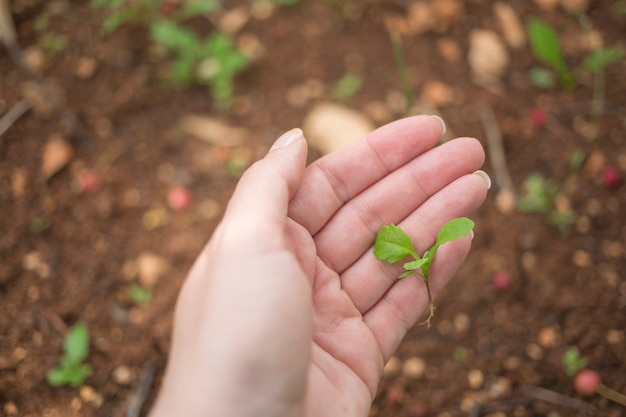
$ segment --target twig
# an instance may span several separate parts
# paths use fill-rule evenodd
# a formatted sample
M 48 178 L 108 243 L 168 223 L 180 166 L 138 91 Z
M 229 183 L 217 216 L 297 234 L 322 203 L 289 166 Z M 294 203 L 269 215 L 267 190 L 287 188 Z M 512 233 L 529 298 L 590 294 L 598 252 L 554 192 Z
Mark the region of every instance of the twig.
M 533 398 L 574 409 L 591 414 L 596 412 L 597 408 L 593 405 L 577 399 L 543 388 L 530 385 L 525 385 L 521 387 L 521 391 L 525 394 Z
M 492 109 L 485 101 L 479 106 L 480 116 L 487 142 L 489 159 L 493 169 L 496 182 L 500 189 L 497 199 L 498 208 L 503 212 L 509 212 L 514 208 L 515 196 L 515 189 L 509 173 L 503 143 L 501 131 Z
M 150 390 L 155 375 L 156 367 L 155 361 L 152 359 L 145 364 L 139 384 L 139 385 L 132 399 L 126 412 L 125 417 L 137 417 L 139 416 Z
M 0 137 L 23 115 L 31 109 L 32 105 L 28 99 L 22 99 L 11 108 L 8 112 L 4 114 L 0 120 Z

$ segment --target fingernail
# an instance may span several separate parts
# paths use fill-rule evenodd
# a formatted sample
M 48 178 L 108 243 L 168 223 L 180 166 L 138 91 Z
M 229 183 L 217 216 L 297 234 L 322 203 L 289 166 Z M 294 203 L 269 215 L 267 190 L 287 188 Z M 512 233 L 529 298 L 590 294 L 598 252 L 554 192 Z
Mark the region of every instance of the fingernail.
M 446 126 L 445 122 L 440 116 L 436 115 L 429 116 L 435 119 L 440 123 L 442 130 L 442 135 L 445 134 L 446 130 Z
M 481 177 L 485 182 L 487 186 L 487 189 L 490 189 L 492 183 L 490 178 L 488 174 L 485 172 L 481 170 L 478 170 L 473 173 Z
M 293 143 L 299 139 L 303 137 L 303 132 L 300 128 L 295 128 L 280 136 L 274 143 L 271 147 L 269 151 L 270 152 L 278 149 L 283 148 Z
M 470 240 L 473 240 L 475 235 L 474 236 L 474 231 L 472 230 L 470 230 L 470 235 L 469 233 L 470 237 Z

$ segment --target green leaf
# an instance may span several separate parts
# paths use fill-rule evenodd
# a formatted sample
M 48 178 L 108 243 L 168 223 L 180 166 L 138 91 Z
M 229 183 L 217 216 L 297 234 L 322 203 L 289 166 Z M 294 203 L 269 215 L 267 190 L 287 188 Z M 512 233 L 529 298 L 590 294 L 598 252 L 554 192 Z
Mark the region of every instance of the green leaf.
M 354 73 L 346 73 L 343 77 L 338 80 L 333 89 L 333 96 L 338 99 L 343 100 L 348 99 L 353 96 L 359 91 L 363 84 L 363 78 L 361 75 Z
M 215 10 L 219 7 L 219 2 L 215 0 L 196 0 L 194 1 L 188 1 L 183 3 L 183 8 L 176 15 L 176 19 L 183 20 L 197 16 L 207 14 Z
M 567 66 L 564 59 L 557 33 L 546 23 L 536 18 L 530 18 L 527 23 L 527 30 L 529 35 L 531 46 L 536 56 L 545 63 L 551 66 L 561 74 L 567 73 Z
M 587 56 L 583 62 L 583 66 L 588 70 L 595 73 L 602 71 L 606 66 L 619 61 L 624 57 L 624 50 L 620 45 L 608 48 L 597 49 L 593 51 Z
M 403 278 L 412 274 L 416 274 L 418 272 L 414 271 L 407 271 L 405 272 L 400 275 L 399 275 L 398 279 L 399 279 Z
M 588 362 L 587 358 L 581 355 L 579 351 L 576 347 L 570 347 L 564 354 L 562 358 L 562 363 L 565 369 L 567 375 L 571 377 L 575 376 L 578 372 L 587 366 Z
M 554 88 L 556 85 L 556 78 L 553 71 L 546 68 L 536 67 L 532 67 L 529 72 L 530 79 L 533 85 L 540 88 L 547 89 Z
M 443 244 L 460 238 L 467 235 L 471 232 L 475 225 L 473 221 L 466 217 L 459 218 L 455 218 L 443 225 L 438 234 L 435 246 L 439 246 Z
M 138 304 L 149 304 L 152 298 L 152 294 L 150 290 L 136 283 L 132 283 L 127 287 L 128 294 L 133 301 Z
M 83 361 L 87 357 L 89 350 L 89 336 L 87 327 L 85 323 L 81 321 L 72 326 L 69 330 L 64 342 L 65 358 L 64 356 L 63 364 L 70 365 L 78 364 Z
M 374 254 L 377 259 L 386 261 L 389 263 L 394 263 L 400 260 L 406 256 L 411 255 L 418 260 L 419 258 L 414 248 L 410 238 L 401 228 L 391 224 L 382 226 L 376 237 L 374 245 Z
M 408 262 L 403 265 L 404 269 L 408 271 L 414 271 L 420 268 L 427 262 L 428 258 L 427 254 L 425 254 L 424 258 L 415 260 L 415 261 Z

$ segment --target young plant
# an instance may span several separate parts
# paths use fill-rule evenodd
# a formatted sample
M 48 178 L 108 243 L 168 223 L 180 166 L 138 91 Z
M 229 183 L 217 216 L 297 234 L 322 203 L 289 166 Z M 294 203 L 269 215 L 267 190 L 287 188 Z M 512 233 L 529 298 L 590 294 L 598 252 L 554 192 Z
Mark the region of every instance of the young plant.
M 420 257 L 417 253 L 411 241 L 411 238 L 399 227 L 392 224 L 386 225 L 381 228 L 376 237 L 374 245 L 374 254 L 377 259 L 385 261 L 391 264 L 395 263 L 408 256 L 414 259 L 403 264 L 405 271 L 397 278 L 403 278 L 412 274 L 415 274 L 421 277 L 425 283 L 430 304 L 430 310 L 429 315 L 425 322 L 429 327 L 431 319 L 434 315 L 434 306 L 429 283 L 429 272 L 433 261 L 440 246 L 446 243 L 460 238 L 470 233 L 474 227 L 474 222 L 467 218 L 463 217 L 454 219 L 446 223 L 439 231 L 435 244 Z
M 546 179 L 540 174 L 533 174 L 528 177 L 524 183 L 526 194 L 518 198 L 517 205 L 520 211 L 532 213 L 542 213 L 548 216 L 551 223 L 558 227 L 561 232 L 566 232 L 575 218 L 575 213 L 570 208 L 557 207 L 556 201 L 559 194 L 559 187 L 552 181 Z
M 89 352 L 89 336 L 87 327 L 85 323 L 81 321 L 72 326 L 69 330 L 64 341 L 64 355 L 59 365 L 51 370 L 47 373 L 47 380 L 50 385 L 57 386 L 69 385 L 73 387 L 81 385 L 88 376 L 92 373 L 91 365 L 83 363 Z
M 532 49 L 537 58 L 550 67 L 559 75 L 561 83 L 564 87 L 571 89 L 575 87 L 576 83 L 568 68 L 562 52 L 558 35 L 548 24 L 536 18 L 530 18 L 527 23 L 527 30 Z M 546 72 L 534 70 L 531 74 L 534 82 L 545 84 L 540 86 L 546 86 L 550 79 L 546 77 Z
M 348 72 L 339 79 L 336 83 L 333 88 L 332 93 L 334 97 L 340 100 L 346 100 L 354 96 L 361 88 L 363 84 L 363 77 L 356 73 Z
M 150 290 L 136 283 L 131 283 L 127 288 L 128 295 L 132 300 L 135 303 L 139 305 L 145 305 L 149 304 L 152 298 L 152 294 Z

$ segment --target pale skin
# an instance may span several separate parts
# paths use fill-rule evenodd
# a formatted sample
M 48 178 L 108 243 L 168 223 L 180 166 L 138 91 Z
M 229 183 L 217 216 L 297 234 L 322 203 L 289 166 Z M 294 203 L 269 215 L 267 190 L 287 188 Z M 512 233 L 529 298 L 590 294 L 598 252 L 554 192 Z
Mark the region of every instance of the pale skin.
M 396 278 L 402 271 L 402 264 L 390 265 L 375 259 L 371 248 L 380 226 L 393 222 L 409 234 L 420 253 L 432 245 L 440 227 L 451 218 L 469 215 L 483 203 L 489 186 L 488 176 L 478 170 L 484 162 L 483 148 L 476 139 L 458 138 L 436 147 L 445 127 L 439 118 L 418 115 L 386 125 L 366 137 L 305 167 L 307 144 L 298 128 L 280 137 L 267 155 L 248 169 L 239 182 L 221 222 L 194 265 L 180 293 L 175 314 L 173 340 L 165 380 L 150 417 L 173 416 L 197 417 L 218 416 L 254 417 L 315 416 L 367 416 L 385 364 L 429 304 L 423 281 L 418 277 Z M 470 251 L 471 235 L 441 246 L 430 272 L 431 289 L 436 293 L 449 281 Z

